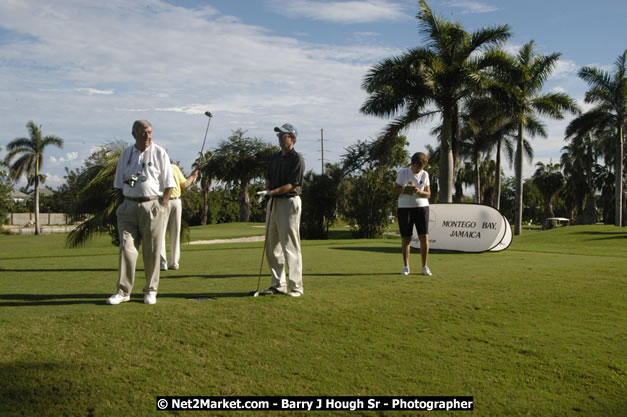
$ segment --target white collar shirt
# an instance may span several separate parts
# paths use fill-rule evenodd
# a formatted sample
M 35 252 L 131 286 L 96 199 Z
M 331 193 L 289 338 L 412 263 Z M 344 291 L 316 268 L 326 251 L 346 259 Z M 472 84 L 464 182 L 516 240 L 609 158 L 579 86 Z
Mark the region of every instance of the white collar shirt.
M 167 152 L 161 147 L 153 143 L 143 151 L 138 150 L 134 145 L 127 147 L 121 154 L 117 164 L 116 173 L 114 183 L 114 188 L 121 189 L 124 196 L 132 198 L 162 196 L 166 188 L 173 188 L 176 186 Z

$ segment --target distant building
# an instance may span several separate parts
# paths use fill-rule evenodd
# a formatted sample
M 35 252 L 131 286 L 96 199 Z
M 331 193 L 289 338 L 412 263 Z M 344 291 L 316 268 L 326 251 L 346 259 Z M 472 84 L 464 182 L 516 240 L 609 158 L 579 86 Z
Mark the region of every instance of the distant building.
M 30 196 L 18 190 L 14 190 L 9 193 L 10 198 L 12 199 L 14 203 L 22 203 L 26 201 L 29 197 Z
M 55 191 L 52 190 L 44 186 L 43 186 L 39 188 L 39 196 L 42 197 L 46 197 L 53 196 L 55 192 Z M 34 191 L 30 193 L 34 193 Z

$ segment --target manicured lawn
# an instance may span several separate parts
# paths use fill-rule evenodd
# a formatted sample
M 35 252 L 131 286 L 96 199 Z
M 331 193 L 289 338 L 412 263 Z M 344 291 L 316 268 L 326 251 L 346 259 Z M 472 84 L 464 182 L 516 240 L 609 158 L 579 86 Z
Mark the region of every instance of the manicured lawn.
M 115 307 L 103 303 L 114 291 L 117 278 L 118 251 L 104 235 L 80 249 L 64 248 L 65 235 L 0 236 L 0 416 L 35 416 L 332 415 L 318 412 L 263 412 L 254 413 L 156 412 L 157 395 L 353 395 L 372 396 L 465 395 L 474 397 L 474 412 L 423 413 L 358 411 L 332 414 L 358 416 L 455 415 L 502 416 L 624 416 L 627 408 L 627 229 L 608 226 L 573 226 L 542 232 L 525 231 L 505 252 L 477 254 L 432 253 L 429 263 L 434 276 L 398 275 L 402 265 L 398 238 L 371 240 L 341 239 L 303 242 L 305 296 L 295 299 L 286 296 L 248 297 L 248 292 L 256 288 L 263 243 L 183 245 L 181 270 L 163 272 L 156 306 L 142 304 L 143 271 L 138 272 L 132 301 Z M 262 235 L 264 230 L 245 223 L 192 228 L 191 240 Z M 419 254 L 412 254 L 413 271 L 419 271 Z M 270 283 L 265 265 L 262 289 Z M 341 230 L 332 236 L 346 236 Z

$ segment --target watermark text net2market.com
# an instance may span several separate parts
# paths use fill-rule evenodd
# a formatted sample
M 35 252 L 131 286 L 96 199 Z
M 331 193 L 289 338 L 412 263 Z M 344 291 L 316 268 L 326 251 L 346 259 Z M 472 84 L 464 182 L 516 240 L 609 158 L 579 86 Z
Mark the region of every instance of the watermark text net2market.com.
M 367 397 L 363 396 L 341 396 L 333 397 L 299 396 L 271 397 L 249 396 L 158 396 L 157 401 L 157 411 L 190 411 L 197 410 L 201 411 L 214 410 L 226 411 L 230 410 L 237 411 L 247 410 L 270 411 L 340 411 L 373 410 L 389 411 L 393 410 L 406 411 L 469 411 L 473 410 L 474 401 L 472 396 L 404 396 L 400 397 L 380 396 Z

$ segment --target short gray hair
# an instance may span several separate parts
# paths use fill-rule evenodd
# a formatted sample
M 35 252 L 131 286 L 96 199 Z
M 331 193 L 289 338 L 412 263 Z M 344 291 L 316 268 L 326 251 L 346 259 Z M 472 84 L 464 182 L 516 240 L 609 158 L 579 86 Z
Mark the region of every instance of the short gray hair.
M 139 129 L 143 129 L 152 128 L 152 125 L 146 120 L 136 120 L 133 125 L 132 130 L 132 134 L 134 135 Z

